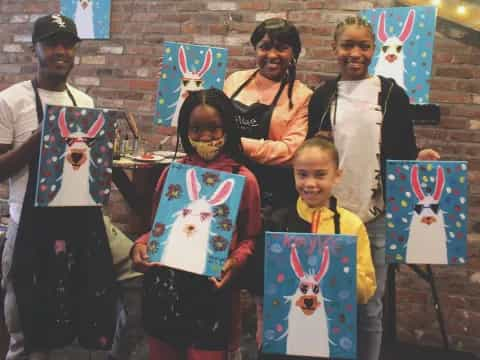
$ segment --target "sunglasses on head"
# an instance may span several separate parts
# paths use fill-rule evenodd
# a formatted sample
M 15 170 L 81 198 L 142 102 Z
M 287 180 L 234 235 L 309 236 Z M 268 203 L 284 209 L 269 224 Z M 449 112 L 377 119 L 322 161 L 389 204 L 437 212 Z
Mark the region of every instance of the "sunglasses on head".
M 272 29 L 282 28 L 286 26 L 288 24 L 286 20 L 278 18 L 274 18 L 276 19 L 269 19 L 264 21 L 264 25 L 265 29 L 271 30 Z

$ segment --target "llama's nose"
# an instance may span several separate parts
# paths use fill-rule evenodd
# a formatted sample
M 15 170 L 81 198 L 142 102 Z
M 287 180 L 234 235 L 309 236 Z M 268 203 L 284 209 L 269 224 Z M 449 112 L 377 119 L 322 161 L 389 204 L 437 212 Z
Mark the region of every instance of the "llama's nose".
M 431 224 L 436 222 L 436 220 L 434 216 L 425 216 L 422 220 L 422 222 L 428 225 L 432 225 Z
M 83 155 L 82 153 L 72 153 L 71 156 L 71 158 L 74 164 L 78 164 L 81 160 Z
M 312 308 L 313 304 L 313 299 L 307 298 L 308 299 L 304 299 L 304 303 L 307 308 Z
M 397 56 L 393 54 L 390 54 L 386 56 L 386 60 L 390 63 L 393 63 L 397 58 Z
M 195 231 L 195 225 L 191 224 L 187 224 L 184 228 L 184 231 L 188 237 L 189 236 L 192 235 Z

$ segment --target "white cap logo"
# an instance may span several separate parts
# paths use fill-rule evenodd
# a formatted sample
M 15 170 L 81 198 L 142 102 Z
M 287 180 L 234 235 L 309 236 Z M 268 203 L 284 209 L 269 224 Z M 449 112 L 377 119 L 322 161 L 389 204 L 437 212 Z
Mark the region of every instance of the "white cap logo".
M 66 26 L 66 24 L 59 14 L 53 14 L 52 16 L 51 14 L 52 22 L 54 22 L 61 28 L 65 28 Z

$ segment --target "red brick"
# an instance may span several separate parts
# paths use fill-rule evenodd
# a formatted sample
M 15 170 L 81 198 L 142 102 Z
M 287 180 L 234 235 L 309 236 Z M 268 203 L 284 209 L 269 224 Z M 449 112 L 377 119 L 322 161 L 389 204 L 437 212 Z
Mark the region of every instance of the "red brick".
M 239 7 L 243 10 L 253 10 L 257 11 L 260 10 L 268 10 L 270 5 L 270 1 L 264 1 L 260 0 L 256 1 L 246 0 L 248 1 L 240 1 Z
M 470 79 L 474 77 L 473 73 L 474 75 L 475 69 L 472 67 L 460 67 L 456 66 L 442 67 L 438 66 L 436 71 L 435 74 L 437 76 L 442 76 L 455 78 L 459 78 Z

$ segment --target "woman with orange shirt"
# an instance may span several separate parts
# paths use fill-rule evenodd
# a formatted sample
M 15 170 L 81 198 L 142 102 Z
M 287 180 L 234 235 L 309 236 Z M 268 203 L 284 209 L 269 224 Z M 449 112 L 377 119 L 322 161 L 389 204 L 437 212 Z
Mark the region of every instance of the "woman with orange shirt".
M 296 199 L 290 167 L 290 162 L 295 151 L 305 139 L 307 130 L 308 104 L 312 91 L 304 84 L 296 79 L 296 65 L 301 49 L 301 43 L 298 31 L 294 25 L 284 19 L 273 18 L 264 21 L 256 27 L 251 36 L 251 42 L 256 52 L 257 68 L 233 73 L 225 80 L 224 91 L 233 100 L 236 111 L 236 122 L 240 129 L 243 149 L 249 160 L 248 166 L 257 177 L 262 194 L 262 207 L 280 207 L 291 198 Z

